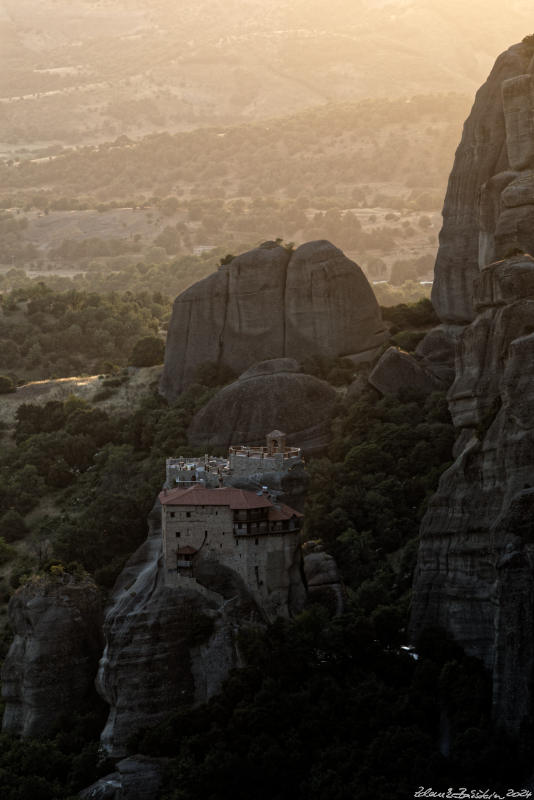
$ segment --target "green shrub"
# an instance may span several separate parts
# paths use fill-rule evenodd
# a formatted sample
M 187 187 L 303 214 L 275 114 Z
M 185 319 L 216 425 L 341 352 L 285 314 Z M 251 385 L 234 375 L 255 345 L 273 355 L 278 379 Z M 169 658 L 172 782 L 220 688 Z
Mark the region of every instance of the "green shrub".
M 162 339 L 156 336 L 147 336 L 137 341 L 133 349 L 130 359 L 130 365 L 137 367 L 151 367 L 163 363 L 165 347 Z
M 423 298 L 417 302 L 408 304 L 402 303 L 398 305 L 390 307 L 381 307 L 383 319 L 388 322 L 392 323 L 391 333 L 394 333 L 412 328 L 427 327 L 439 324 L 439 320 L 435 312 L 431 302 L 429 298 Z

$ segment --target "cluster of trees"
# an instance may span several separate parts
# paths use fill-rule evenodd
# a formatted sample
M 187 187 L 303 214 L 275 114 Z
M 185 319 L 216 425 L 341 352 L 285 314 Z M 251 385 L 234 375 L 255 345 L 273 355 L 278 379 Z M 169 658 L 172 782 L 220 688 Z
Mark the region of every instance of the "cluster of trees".
M 196 800 L 201 797 L 219 800 L 250 798 L 251 786 L 258 800 L 402 800 L 413 795 L 421 785 L 443 791 L 450 786 L 489 786 L 503 792 L 529 770 L 528 749 L 490 731 L 490 680 L 479 662 L 468 658 L 436 631 L 420 642 L 418 662 L 386 641 L 369 618 L 352 609 L 337 619 L 329 620 L 321 608 L 314 607 L 292 622 L 278 622 L 266 632 L 249 633 L 241 639 L 248 666 L 232 675 L 219 695 L 201 709 L 187 709 L 132 742 L 132 751 L 170 758 L 161 800 Z M 446 715 L 451 729 L 451 747 L 448 759 L 439 752 L 440 716 Z
M 50 401 L 44 405 L 22 404 L 17 411 L 17 423 L 14 436 L 16 447 L 5 447 L 0 454 L 0 538 L 0 561 L 13 561 L 9 585 L 16 588 L 21 576 L 41 567 L 52 554 L 66 564 L 77 562 L 103 585 L 111 585 L 127 557 L 141 542 L 146 534 L 146 519 L 164 479 L 165 459 L 168 455 L 187 448 L 186 430 L 195 411 L 208 400 L 216 389 L 197 383 L 171 407 L 157 394 L 149 394 L 134 413 L 111 415 L 101 408 L 73 396 L 64 401 Z M 10 546 L 29 533 L 35 555 L 10 549 L 2 553 L 2 545 Z M 35 512 L 42 502 L 57 508 L 58 512 L 43 516 Z M 9 591 L 9 586 L 4 584 L 2 593 Z M 26 521 L 30 513 L 32 522 Z
M 406 100 L 377 100 L 317 108 L 274 121 L 204 129 L 176 134 L 153 134 L 135 142 L 123 135 L 113 142 L 70 150 L 59 148 L 36 160 L 29 153 L 1 163 L 0 218 L 1 264 L 50 271 L 77 268 L 85 274 L 84 288 L 98 285 L 98 291 L 113 291 L 126 276 L 129 284 L 143 282 L 135 270 L 157 268 L 174 282 L 176 262 L 199 246 L 217 247 L 236 252 L 279 234 L 292 241 L 326 238 L 336 243 L 360 263 L 372 279 L 387 279 L 394 252 L 397 256 L 391 276 L 394 286 L 427 277 L 437 242 L 437 222 L 424 212 L 436 212 L 440 207 L 458 133 L 457 119 L 464 113 L 465 97 L 449 95 L 443 97 L 421 96 Z M 66 233 L 61 244 L 47 242 L 47 228 L 34 219 L 38 215 L 90 209 L 112 214 L 119 208 L 131 208 L 144 218 L 129 234 L 117 219 L 115 231 L 108 237 L 95 233 L 84 239 L 74 239 Z M 14 213 L 14 209 L 27 211 L 30 220 Z
M 151 309 L 153 297 L 157 305 L 165 305 L 165 314 L 170 313 L 170 304 L 178 294 L 195 282 L 205 277 L 215 270 L 220 259 L 226 251 L 222 247 L 198 256 L 192 255 L 182 256 L 172 261 L 145 262 L 141 260 L 134 264 L 115 259 L 112 264 L 90 262 L 85 272 L 76 273 L 73 277 L 51 273 L 47 274 L 44 281 L 47 287 L 55 292 L 69 292 L 73 291 L 90 294 L 96 293 L 105 297 L 115 294 L 127 297 L 129 293 L 143 299 Z M 13 268 L 0 275 L 0 291 L 4 292 L 4 306 L 10 306 L 9 294 L 15 292 L 22 298 L 35 291 L 43 282 L 41 277 L 31 277 L 25 270 Z M 244 252 L 250 246 L 246 243 L 235 248 L 237 252 Z
M 422 251 L 436 247 L 436 233 L 431 224 L 421 224 L 420 212 L 439 210 L 458 132 L 456 124 L 466 99 L 450 94 L 438 102 L 431 96 L 400 100 L 379 100 L 317 108 L 275 121 L 179 133 L 151 135 L 135 142 L 122 135 L 115 142 L 60 151 L 47 158 L 1 162 L 0 208 L 36 209 L 38 213 L 90 209 L 106 212 L 123 206 L 151 214 L 151 226 L 138 240 L 122 238 L 118 222 L 116 234 L 107 241 L 94 237 L 80 241 L 68 240 L 46 252 L 21 227 L 9 247 L 3 249 L 2 262 L 17 266 L 36 260 L 86 265 L 92 257 L 110 261 L 120 255 L 133 261 L 148 255 L 151 247 L 161 247 L 161 259 L 191 252 L 193 246 L 222 244 L 235 250 L 237 242 L 265 240 L 280 231 L 287 240 L 330 239 L 362 261 L 414 244 Z M 374 209 L 376 216 L 358 216 L 361 208 Z M 405 279 L 421 277 L 407 269 Z
M 405 650 L 408 607 L 420 519 L 441 473 L 451 461 L 453 429 L 443 394 L 423 398 L 408 391 L 396 398 L 381 398 L 370 389 L 356 398 L 347 398 L 333 421 L 333 441 L 326 455 L 310 463 L 311 480 L 305 518 L 306 539 L 335 556 L 347 590 L 344 615 L 333 618 L 327 603 L 311 605 L 294 621 L 280 620 L 266 630 L 246 629 L 239 644 L 247 666 L 232 674 L 220 694 L 204 706 L 182 710 L 155 728 L 138 733 L 130 750 L 169 759 L 162 796 L 166 800 L 248 798 L 252 787 L 260 800 L 335 800 L 405 798 L 420 785 L 444 786 L 490 784 L 498 790 L 530 768 L 531 738 L 510 742 L 491 728 L 491 680 L 479 662 L 466 656 L 438 631 L 428 631 L 417 645 L 417 658 Z M 164 459 L 170 453 L 187 452 L 186 431 L 193 414 L 210 398 L 217 382 L 229 379 L 208 364 L 198 374 L 198 381 L 171 407 L 156 394 L 145 397 L 136 411 L 117 418 L 78 399 L 19 407 L 14 447 L 3 448 L 0 459 L 0 558 L 12 566 L 1 587 L 5 597 L 33 570 L 59 569 L 58 562 L 91 573 L 102 587 L 110 587 L 126 558 L 146 535 L 146 517 L 164 477 Z M 20 800 L 19 786 L 34 798 L 66 798 L 96 778 L 97 709 L 85 737 L 80 737 L 80 718 L 67 720 L 59 733 L 45 741 L 17 742 L 6 736 L 0 742 L 0 767 L 10 800 Z M 399 333 L 426 325 L 434 319 L 429 302 L 387 310 L 388 320 Z M 338 384 L 349 365 L 317 359 L 307 366 Z M 448 757 L 439 752 L 444 718 L 448 727 Z M 39 514 L 38 502 L 46 502 L 47 514 Z
M 168 318 L 170 310 L 169 301 L 157 292 L 142 291 L 135 294 L 129 292 L 101 294 L 73 289 L 66 291 L 56 291 L 42 283 L 34 281 L 3 296 L 0 317 L 0 371 L 19 379 L 38 379 L 95 373 L 109 370 L 109 364 L 123 366 L 128 363 L 137 341 L 150 336 L 160 337 L 162 351 L 163 341 L 159 331 Z
M 91 237 L 80 240 L 76 240 L 66 239 L 57 247 L 50 250 L 48 256 L 52 259 L 63 259 L 71 261 L 77 261 L 81 259 L 100 257 L 112 257 L 139 251 L 139 247 L 135 242 L 122 238 L 112 238 Z
M 28 226 L 28 221 L 26 217 L 16 215 L 10 212 L 2 211 L 0 214 L 0 249 L 1 255 L 0 260 L 2 263 L 19 266 L 26 264 L 37 257 L 38 252 L 34 244 L 28 241 L 25 236 L 25 232 Z
M 222 190 L 236 196 L 271 195 L 282 190 L 289 196 L 352 196 L 355 185 L 384 182 L 440 190 L 446 180 L 458 135 L 458 120 L 463 118 L 467 105 L 466 97 L 451 94 L 437 97 L 431 95 L 391 100 L 379 99 L 315 108 L 273 121 L 244 124 L 229 128 L 207 128 L 172 135 L 166 133 L 150 135 L 135 143 L 119 140 L 112 145 L 88 146 L 39 162 L 22 161 L 17 165 L 4 164 L 1 169 L 3 204 L 25 195 L 29 200 L 42 185 L 50 187 L 49 199 L 52 203 L 59 195 L 83 198 L 98 196 L 100 202 L 137 196 L 140 205 L 151 195 L 164 196 L 179 187 L 181 191 L 192 190 L 199 197 L 212 197 Z
M 311 463 L 312 478 L 306 512 L 306 535 L 335 556 L 348 591 L 344 615 L 332 618 L 324 606 L 312 605 L 293 621 L 279 621 L 264 631 L 247 629 L 240 638 L 247 667 L 233 673 L 220 694 L 202 708 L 186 709 L 132 739 L 132 751 L 170 758 L 162 797 L 166 800 L 248 798 L 252 787 L 259 800 L 354 800 L 382 800 L 409 797 L 420 785 L 441 789 L 456 785 L 490 785 L 498 791 L 530 770 L 532 740 L 526 735 L 520 743 L 509 740 L 491 724 L 491 680 L 480 661 L 467 657 L 438 630 L 427 631 L 417 645 L 417 655 L 403 649 L 419 522 L 428 498 L 451 457 L 453 431 L 444 396 L 383 398 L 370 392 L 347 404 L 334 423 L 335 438 L 327 457 Z M 447 722 L 447 745 L 443 749 L 444 718 Z

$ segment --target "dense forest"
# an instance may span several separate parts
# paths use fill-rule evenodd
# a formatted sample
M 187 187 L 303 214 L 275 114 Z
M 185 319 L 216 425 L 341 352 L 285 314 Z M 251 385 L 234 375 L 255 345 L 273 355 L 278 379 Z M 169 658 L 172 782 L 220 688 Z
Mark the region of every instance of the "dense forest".
M 441 473 L 450 463 L 454 435 L 444 395 L 435 394 L 425 399 L 412 393 L 382 399 L 370 388 L 356 397 L 348 394 L 333 422 L 333 438 L 327 454 L 311 462 L 304 538 L 312 548 L 321 545 L 337 559 L 346 587 L 346 613 L 334 618 L 329 603 L 311 605 L 298 618 L 241 634 L 246 667 L 230 676 L 221 695 L 205 706 L 184 711 L 132 740 L 131 750 L 168 758 L 163 796 L 169 800 L 249 798 L 251 784 L 258 798 L 330 800 L 405 798 L 419 784 L 489 783 L 497 787 L 524 772 L 529 740 L 506 742 L 490 725 L 490 681 L 480 664 L 434 631 L 418 644 L 416 653 L 404 647 L 419 522 Z M 146 536 L 146 517 L 163 479 L 165 455 L 187 449 L 186 430 L 193 413 L 211 397 L 216 387 L 198 382 L 171 407 L 152 389 L 133 412 L 117 415 L 76 398 L 19 407 L 13 438 L 6 432 L 0 462 L 0 551 L 3 600 L 32 574 L 39 573 L 54 581 L 65 571 L 109 589 L 128 555 Z M 104 711 L 98 703 L 83 713 L 62 720 L 59 732 L 46 740 L 21 742 L 4 735 L 0 743 L 0 767 L 7 800 L 67 798 L 110 768 L 97 762 L 97 735 Z M 393 308 L 387 313 L 397 336 L 416 333 L 434 319 L 427 300 L 414 306 Z M 353 374 L 317 360 L 314 372 L 345 386 Z M 443 737 L 443 718 L 447 718 L 447 742 Z M 4 654 L 11 636 L 4 630 Z
M 147 337 L 160 335 L 161 345 L 160 364 L 163 352 L 163 339 L 160 334 L 161 326 L 167 320 L 170 310 L 168 299 L 156 292 L 120 293 L 101 294 L 74 290 L 57 292 L 40 282 L 35 282 L 24 289 L 15 290 L 2 297 L 0 308 L 0 370 L 15 381 L 112 372 L 120 366 L 129 365 L 136 342 Z

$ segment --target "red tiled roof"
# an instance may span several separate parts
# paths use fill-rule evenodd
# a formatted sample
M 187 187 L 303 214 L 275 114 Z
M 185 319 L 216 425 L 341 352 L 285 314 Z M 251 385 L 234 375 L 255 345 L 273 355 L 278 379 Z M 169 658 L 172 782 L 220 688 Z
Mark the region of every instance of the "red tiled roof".
M 269 512 L 268 517 L 270 521 L 281 521 L 290 519 L 294 516 L 298 518 L 302 518 L 303 514 L 284 504 L 281 504 L 277 507 L 273 507 Z
M 269 508 L 273 506 L 272 501 L 265 495 L 240 489 L 227 487 L 208 489 L 202 486 L 192 486 L 185 489 L 177 488 L 161 492 L 159 498 L 163 506 L 226 506 L 234 510 Z

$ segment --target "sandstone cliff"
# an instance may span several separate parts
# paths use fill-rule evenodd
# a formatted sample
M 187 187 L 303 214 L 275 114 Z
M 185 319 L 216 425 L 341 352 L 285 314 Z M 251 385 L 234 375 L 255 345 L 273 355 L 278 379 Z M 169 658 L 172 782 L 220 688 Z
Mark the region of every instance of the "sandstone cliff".
M 256 362 L 283 357 L 301 359 L 314 353 L 330 356 L 346 356 L 374 349 L 385 340 L 385 330 L 374 294 L 361 269 L 328 241 L 306 243 L 292 253 L 272 242 L 237 257 L 207 278 L 191 287 L 176 299 L 167 339 L 164 370 L 160 390 L 171 401 L 194 379 L 198 367 L 205 362 L 225 364 L 239 374 Z
M 100 594 L 96 586 L 89 580 L 78 581 L 67 575 L 36 578 L 19 589 L 11 598 L 8 611 L 10 625 L 15 635 L 2 669 L 2 691 L 5 707 L 2 727 L 3 731 L 22 736 L 42 736 L 53 732 L 59 716 L 74 711 L 92 696 L 95 676 L 102 646 Z
M 532 714 L 532 682 L 534 675 L 534 531 L 531 514 L 534 507 L 534 265 L 534 242 L 529 220 L 534 211 L 534 194 L 530 191 L 534 154 L 532 47 L 527 43 L 515 46 L 501 56 L 485 87 L 480 92 L 465 130 L 449 186 L 433 298 L 443 319 L 472 321 L 462 330 L 457 344 L 455 379 L 447 397 L 458 435 L 453 466 L 444 474 L 421 526 L 421 541 L 414 586 L 411 630 L 414 641 L 425 627 L 440 625 L 471 654 L 481 658 L 493 675 L 493 700 L 496 719 L 513 732 Z M 464 191 L 459 177 L 464 172 Z M 473 157 L 469 168 L 468 149 Z
M 327 383 L 312 376 L 300 373 L 298 363 L 292 359 L 274 359 L 256 365 L 241 375 L 237 381 L 222 389 L 195 415 L 188 432 L 188 439 L 193 446 L 226 448 L 234 444 L 263 444 L 266 432 L 276 427 L 288 434 L 288 444 L 301 447 L 305 451 L 316 450 L 328 444 L 330 424 L 337 397 L 335 390 Z
M 478 92 L 471 114 L 466 122 L 450 178 L 443 211 L 443 224 L 436 264 L 432 300 L 437 313 L 443 322 L 458 323 L 470 322 L 474 317 L 472 301 L 472 284 L 481 266 L 506 253 L 511 246 L 523 247 L 522 238 L 524 234 L 529 242 L 528 224 L 532 200 L 528 189 L 517 189 L 517 184 L 506 193 L 506 186 L 519 179 L 530 185 L 528 172 L 534 165 L 532 118 L 532 44 L 522 43 L 512 47 L 499 57 L 487 81 Z

